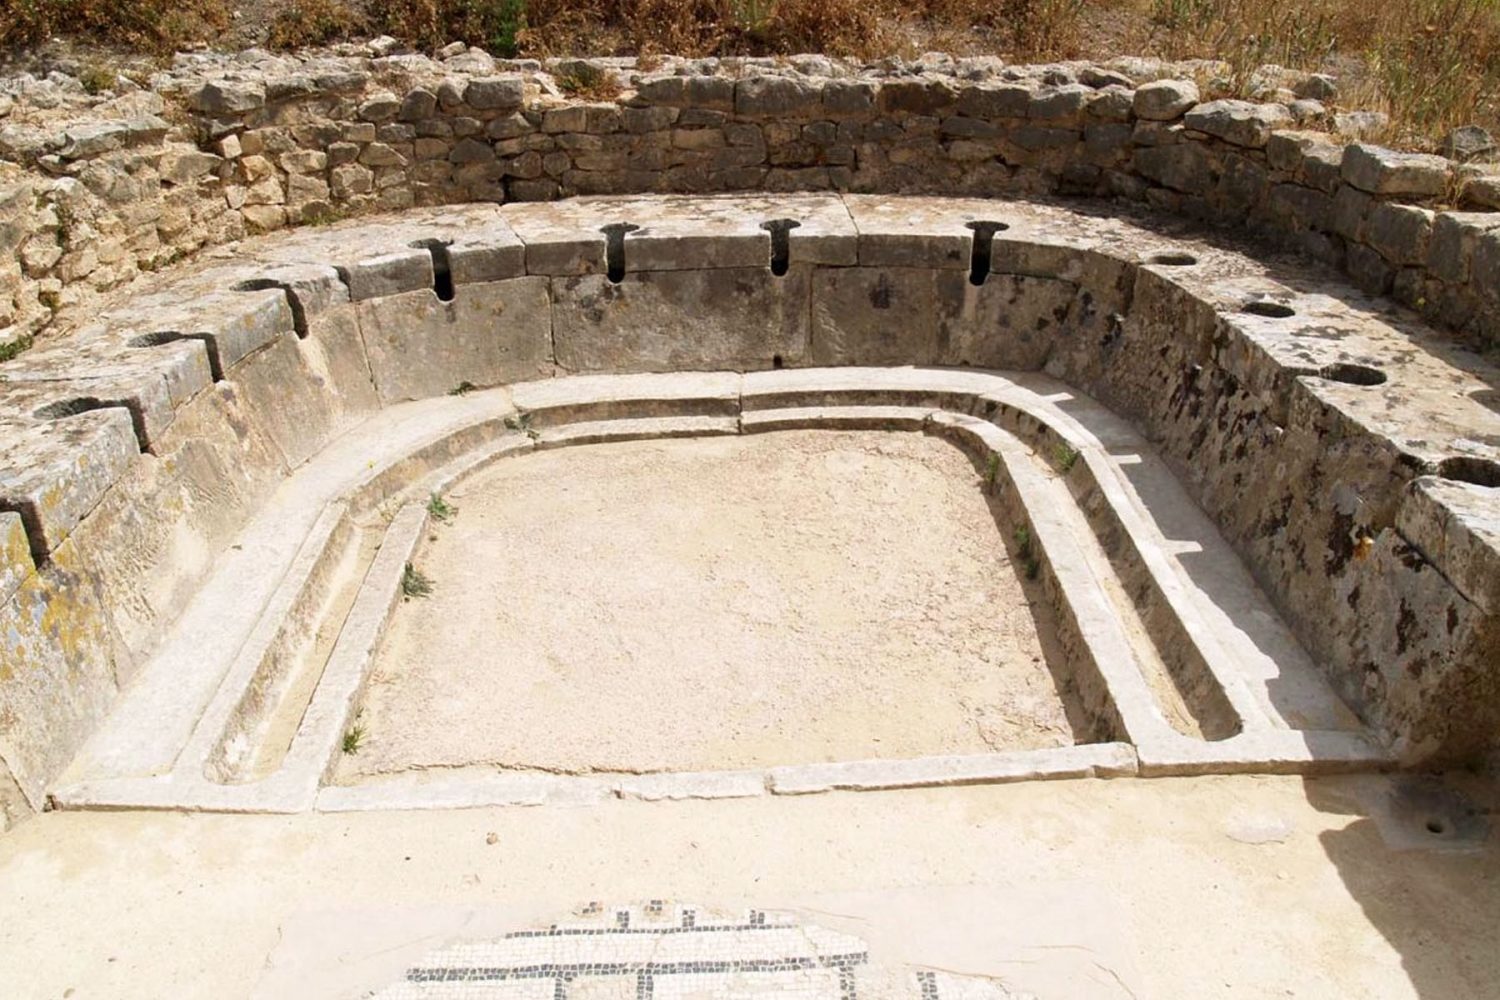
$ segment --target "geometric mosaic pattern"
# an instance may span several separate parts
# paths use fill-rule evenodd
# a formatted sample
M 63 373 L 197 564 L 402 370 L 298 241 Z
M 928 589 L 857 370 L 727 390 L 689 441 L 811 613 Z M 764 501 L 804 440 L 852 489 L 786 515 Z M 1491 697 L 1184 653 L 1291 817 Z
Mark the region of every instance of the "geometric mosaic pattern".
M 638 906 L 588 906 L 573 920 L 540 929 L 514 932 L 494 940 L 453 944 L 433 951 L 406 971 L 404 980 L 375 994 L 376 1000 L 1024 1000 L 1031 995 L 1010 992 L 996 981 L 921 970 L 871 970 L 865 942 L 852 936 L 797 922 L 792 916 L 753 910 L 739 916 L 719 916 L 694 906 L 654 901 Z

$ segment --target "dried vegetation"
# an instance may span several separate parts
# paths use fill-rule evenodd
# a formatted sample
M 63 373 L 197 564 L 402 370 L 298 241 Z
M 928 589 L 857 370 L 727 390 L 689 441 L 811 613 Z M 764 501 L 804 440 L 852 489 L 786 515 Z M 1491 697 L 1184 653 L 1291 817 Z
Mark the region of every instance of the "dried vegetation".
M 812 52 L 866 58 L 931 50 L 1001 54 L 1014 61 L 1099 58 L 1125 53 L 1224 61 L 1220 91 L 1243 94 L 1253 88 L 1253 70 L 1266 63 L 1333 73 L 1343 81 L 1343 104 L 1387 111 L 1404 137 L 1430 136 L 1462 123 L 1500 123 L 1500 0 L 1303 0 L 1295 5 L 1269 0 L 262 0 L 268 44 L 280 48 L 330 43 L 382 32 L 428 50 L 455 40 L 477 45 L 503 56 L 634 54 L 755 55 Z M 31 45 L 59 33 L 155 53 L 219 37 L 232 18 L 227 0 L 0 0 L 0 46 Z M 578 80 L 580 92 L 591 92 L 591 82 Z

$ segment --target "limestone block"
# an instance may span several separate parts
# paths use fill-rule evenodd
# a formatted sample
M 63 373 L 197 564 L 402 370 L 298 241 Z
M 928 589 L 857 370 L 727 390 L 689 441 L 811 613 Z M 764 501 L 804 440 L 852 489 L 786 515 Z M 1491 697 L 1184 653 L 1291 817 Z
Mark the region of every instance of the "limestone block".
M 957 95 L 957 90 L 951 80 L 936 76 L 924 77 L 888 79 L 879 88 L 877 99 L 878 107 L 885 113 L 903 113 L 915 115 L 934 115 L 952 107 Z
M 224 382 L 192 400 L 157 444 L 154 454 L 140 455 L 78 528 L 68 544 L 84 555 L 117 635 L 136 663 L 141 662 L 211 571 L 215 554 L 230 544 L 261 501 L 280 482 L 286 471 L 282 454 L 268 436 L 261 419 L 236 382 Z M 123 663 L 119 669 L 121 681 L 127 678 Z
M 1044 364 L 1071 309 L 1078 287 L 1070 281 L 991 273 L 981 286 L 973 286 L 965 271 L 924 268 L 862 267 L 818 270 L 814 277 L 812 338 L 809 363 L 823 365 L 886 365 L 919 364 L 961 365 L 1022 370 L 1037 370 Z
M 1469 280 L 1471 263 L 1476 243 L 1483 234 L 1500 229 L 1500 218 L 1495 213 L 1481 212 L 1442 212 L 1435 215 L 1426 264 L 1433 275 L 1447 282 L 1462 284 Z
M 477 387 L 498 385 L 551 375 L 551 334 L 547 278 L 525 277 L 479 284 L 458 285 L 452 302 L 441 302 L 431 290 L 413 291 L 357 304 L 359 321 L 380 400 L 385 403 L 439 396 L 466 382 Z
M 0 506 L 22 514 L 34 557 L 41 559 L 57 549 L 141 452 L 130 413 L 124 406 L 110 406 L 52 420 L 40 420 L 28 414 L 0 417 L 6 444 L 5 462 L 0 467 Z
M 221 371 L 294 325 L 286 293 L 278 287 L 241 292 L 223 284 L 213 286 L 184 282 L 181 286 L 154 296 L 143 296 L 125 306 L 104 312 L 100 318 L 111 327 L 136 331 L 140 335 L 167 333 L 202 336 L 210 346 L 211 363 Z
M 330 195 L 330 188 L 328 183 L 320 178 L 307 175 L 294 174 L 288 178 L 286 196 L 288 208 L 301 208 L 314 203 L 326 203 Z
M 1025 118 L 1030 105 L 1033 91 L 1029 86 L 1020 83 L 986 84 L 965 85 L 960 91 L 957 98 L 957 109 L 960 114 L 979 119 L 1014 118 Z
M 821 112 L 821 91 L 800 78 L 773 76 L 753 76 L 735 82 L 734 111 L 740 115 L 771 117 L 814 117 Z
M 1178 118 L 1200 101 L 1198 86 L 1190 80 L 1160 80 L 1143 84 L 1135 90 L 1133 101 L 1133 107 L 1137 118 L 1155 121 L 1169 121 Z
M 1402 153 L 1371 145 L 1356 143 L 1346 148 L 1342 164 L 1342 180 L 1361 190 L 1372 194 L 1428 198 L 1441 196 L 1447 189 L 1451 166 L 1445 158 L 1428 154 Z
M 233 115 L 253 110 L 264 105 L 266 100 L 266 91 L 264 85 L 253 81 L 240 81 L 220 80 L 206 82 L 187 95 L 188 105 L 194 110 L 216 115 Z
M 518 75 L 473 78 L 469 81 L 463 93 L 463 100 L 471 107 L 482 110 L 511 111 L 520 107 L 524 101 L 525 93 L 524 80 Z
M 1198 143 L 1180 142 L 1176 144 L 1139 148 L 1133 154 L 1134 169 L 1141 175 L 1174 190 L 1190 194 L 1202 194 L 1211 189 L 1217 179 L 1217 169 L 1213 156 Z
M 319 173 L 328 167 L 328 155 L 324 151 L 313 149 L 301 149 L 284 153 L 279 156 L 278 162 L 284 171 L 294 174 L 302 174 Z
M 1323 192 L 1297 184 L 1285 183 L 1272 186 L 1268 195 L 1267 210 L 1286 227 L 1291 229 L 1324 231 L 1329 228 L 1332 216 L 1332 199 Z
M 66 413 L 82 407 L 123 406 L 129 412 L 134 432 L 143 448 L 151 446 L 172 421 L 174 413 L 172 389 L 149 355 L 142 353 L 137 364 L 117 363 L 109 370 L 87 373 L 91 377 L 42 379 L 8 378 L 0 384 L 0 411 L 19 414 Z
M 42 809 L 47 785 L 60 774 L 76 751 L 99 724 L 116 694 L 113 647 L 108 631 L 108 617 L 91 574 L 70 544 L 55 550 L 47 566 L 23 580 L 19 588 L 0 605 L 0 753 L 33 809 Z
M 1460 168 L 1459 176 L 1460 184 L 1460 198 L 1466 206 L 1490 209 L 1500 209 L 1500 169 L 1492 165 L 1471 165 Z
M 1189 128 L 1221 139 L 1232 144 L 1252 148 L 1264 148 L 1273 131 L 1291 123 L 1291 114 L 1279 104 L 1260 104 L 1236 100 L 1219 100 L 1198 105 L 1186 113 L 1184 123 Z
M 1045 88 L 1032 94 L 1026 110 L 1027 117 L 1035 119 L 1057 119 L 1070 118 L 1080 113 L 1094 94 L 1092 88 L 1079 84 L 1067 84 L 1062 86 Z
M 217 155 L 202 152 L 192 147 L 173 147 L 163 154 L 158 166 L 162 179 L 173 184 L 182 185 L 194 183 L 201 178 L 216 170 L 225 160 Z
M 1346 638 L 1351 648 L 1348 686 L 1359 683 L 1368 712 L 1384 731 L 1393 735 L 1395 754 L 1407 764 L 1438 766 L 1476 757 L 1492 744 L 1496 726 L 1500 724 L 1500 703 L 1494 696 L 1496 680 L 1492 669 L 1500 653 L 1492 617 L 1485 615 L 1395 531 L 1381 531 L 1368 552 L 1335 587 L 1347 603 L 1324 628 Z
M 1373 200 L 1370 196 L 1347 184 L 1341 186 L 1335 194 L 1332 207 L 1332 228 L 1334 232 L 1350 240 L 1362 240 L 1366 219 L 1373 205 Z
M 1090 118 L 1108 122 L 1123 123 L 1131 121 L 1134 111 L 1133 107 L 1134 91 L 1123 86 L 1113 85 L 1095 92 L 1087 101 L 1086 110 Z
M 386 122 L 394 119 L 401 109 L 401 102 L 396 96 L 388 91 L 380 91 L 368 96 L 359 106 L 357 110 L 358 117 L 364 121 L 376 123 Z
M 1500 614 L 1500 497 L 1492 488 L 1436 477 L 1421 477 L 1412 483 L 1401 506 L 1397 521 L 1402 537 L 1411 542 L 1470 601 L 1492 616 Z
M 73 125 L 63 130 L 61 137 L 51 143 L 62 160 L 83 160 L 101 156 L 127 147 L 159 144 L 169 130 L 167 123 L 154 115 L 99 122 L 86 122 Z
M 1433 224 L 1434 212 L 1420 207 L 1387 203 L 1376 203 L 1371 210 L 1365 228 L 1365 237 L 1368 243 L 1390 262 L 1398 264 L 1420 264 L 1426 260 Z
M 875 106 L 876 87 L 868 81 L 835 79 L 831 79 L 824 82 L 822 90 L 822 104 L 825 112 L 834 115 L 857 115 L 867 113 Z
M 384 142 L 371 142 L 359 153 L 358 162 L 366 166 L 375 168 L 390 167 L 402 167 L 406 165 L 409 158 L 398 149 Z
M 294 468 L 316 453 L 337 433 L 347 428 L 352 421 L 327 370 L 325 353 L 318 345 L 304 344 L 296 335 L 287 330 L 264 349 L 248 357 L 226 372 L 226 380 L 238 395 L 246 415 L 276 444 L 287 468 Z M 339 327 L 353 331 L 352 323 L 346 320 Z
M 476 284 L 523 276 L 526 272 L 525 261 L 525 247 L 509 226 L 498 220 L 493 224 L 464 230 L 464 235 L 449 245 L 448 252 L 452 277 L 455 284 Z
M 398 115 L 399 121 L 419 123 L 432 118 L 437 112 L 438 100 L 434 92 L 421 87 L 414 87 L 402 99 Z
M 402 247 L 381 254 L 338 265 L 348 289 L 351 301 L 357 301 L 398 294 L 418 289 L 431 289 L 433 285 L 433 268 L 431 254 L 425 249 Z
M 596 212 L 592 224 L 586 227 L 567 210 L 547 201 L 525 204 L 509 204 L 502 207 L 504 217 L 525 245 L 527 273 L 535 275 L 567 275 L 603 271 L 605 264 L 605 238 L 599 227 L 616 220 L 613 210 Z
M 1490 302 L 1500 302 L 1500 229 L 1487 231 L 1479 236 L 1475 240 L 1471 270 L 1471 286 L 1487 297 Z
M 373 188 L 373 173 L 370 169 L 354 163 L 345 163 L 334 168 L 331 173 L 330 189 L 333 196 L 341 200 L 347 200 L 356 195 L 369 193 Z
M 777 357 L 792 365 L 805 357 L 808 335 L 808 302 L 811 268 L 798 265 L 779 278 L 764 267 L 631 272 L 617 285 L 598 274 L 554 279 L 553 332 L 559 366 L 572 371 L 658 371 L 769 368 Z M 703 303 L 718 303 L 717 309 L 705 309 Z

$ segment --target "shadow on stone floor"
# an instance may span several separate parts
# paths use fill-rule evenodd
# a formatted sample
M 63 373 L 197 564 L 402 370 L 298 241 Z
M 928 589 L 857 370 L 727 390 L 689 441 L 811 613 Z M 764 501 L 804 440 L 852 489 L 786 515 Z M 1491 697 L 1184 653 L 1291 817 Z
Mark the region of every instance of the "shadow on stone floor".
M 1402 965 L 1417 995 L 1426 1000 L 1472 1000 L 1500 996 L 1500 986 L 1491 973 L 1493 956 L 1500 953 L 1500 849 L 1490 821 L 1500 810 L 1500 786 L 1493 777 L 1462 773 L 1449 775 L 1371 775 L 1334 781 L 1304 780 L 1308 802 L 1321 811 L 1353 817 L 1345 827 L 1319 834 L 1324 850 L 1369 921 L 1401 956 Z

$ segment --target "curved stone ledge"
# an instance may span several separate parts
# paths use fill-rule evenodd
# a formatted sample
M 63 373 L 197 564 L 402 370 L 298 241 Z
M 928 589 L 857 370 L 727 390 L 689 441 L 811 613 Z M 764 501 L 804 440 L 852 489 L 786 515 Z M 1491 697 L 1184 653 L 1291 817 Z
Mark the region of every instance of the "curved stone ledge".
M 481 387 L 530 383 L 518 404 L 544 426 L 642 415 L 568 403 L 565 382 L 532 381 L 559 373 L 791 368 L 818 365 L 929 365 L 1045 371 L 1108 407 L 1124 441 L 1142 431 L 1249 569 L 1335 687 L 1408 763 L 1470 760 L 1492 747 L 1500 705 L 1495 624 L 1500 418 L 1493 406 L 1497 372 L 1413 319 L 1300 259 L 1248 255 L 1222 239 L 1152 217 L 1122 218 L 1095 207 L 1017 201 L 813 194 L 722 198 L 627 197 L 542 204 L 438 207 L 263 238 L 161 275 L 69 337 L 0 365 L 0 437 L 23 444 L 0 468 L 6 658 L 17 666 L 0 686 L 0 755 L 34 807 L 141 663 L 154 656 L 168 624 L 209 634 L 224 623 L 178 621 L 216 557 L 256 558 L 242 531 L 287 475 L 333 446 L 358 464 L 358 429 L 384 406 Z M 725 390 L 684 417 L 721 418 L 739 413 L 739 390 Z M 865 402 L 971 410 L 937 391 Z M 820 405 L 816 395 L 777 398 L 779 408 Z
M 473 400 L 431 400 L 388 412 L 293 475 L 246 533 L 273 543 L 222 566 L 187 615 L 217 620 L 215 635 L 182 627 L 50 794 L 63 807 L 188 808 L 239 811 L 429 807 L 533 801 L 591 801 L 605 796 L 706 797 L 1139 773 L 1150 775 L 1251 770 L 1306 772 L 1380 766 L 1388 761 L 1279 626 L 1250 581 L 1224 566 L 1205 590 L 1180 560 L 1214 544 L 1214 529 L 1171 496 L 1170 475 L 1157 474 L 1151 498 L 1120 475 L 1123 465 L 1150 463 L 1141 440 L 1107 412 L 1065 392 L 1050 377 L 939 369 L 856 369 L 569 377 L 481 393 Z M 1069 652 L 1049 667 L 1089 721 L 1093 744 L 1027 752 L 770 768 L 764 771 L 663 773 L 619 779 L 525 775 L 498 780 L 484 769 L 443 776 L 399 775 L 354 787 L 323 786 L 412 548 L 426 523 L 424 496 L 448 490 L 490 464 L 553 448 L 646 438 L 759 433 L 810 426 L 927 432 L 952 440 L 988 470 L 1003 535 L 1024 529 Z M 345 557 L 352 529 L 384 536 L 376 554 L 352 575 L 362 581 L 312 693 L 283 707 L 299 723 L 286 751 L 256 760 L 278 702 L 293 698 L 288 649 L 319 626 L 316 609 L 328 603 L 329 564 Z M 1101 585 L 1115 566 L 1139 569 L 1134 599 L 1150 619 L 1175 621 L 1178 632 L 1151 635 L 1156 649 L 1167 650 L 1186 633 L 1199 658 L 1160 666 L 1197 712 L 1223 713 L 1230 727 L 1203 739 L 1181 733 L 1165 718 L 1142 657 L 1149 647 L 1127 635 L 1117 618 L 1121 602 Z M 213 591 L 227 581 L 244 597 L 274 586 L 271 598 L 228 605 Z M 1068 491 L 1104 497 L 1083 523 Z M 1166 514 L 1184 539 L 1175 544 L 1162 536 L 1158 518 Z M 358 511 L 391 511 L 389 518 L 355 528 Z M 1077 449 L 1063 468 L 1048 457 L 1064 442 Z

